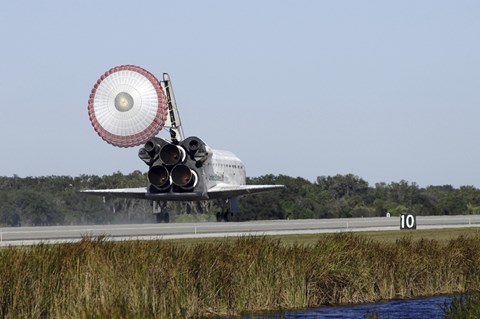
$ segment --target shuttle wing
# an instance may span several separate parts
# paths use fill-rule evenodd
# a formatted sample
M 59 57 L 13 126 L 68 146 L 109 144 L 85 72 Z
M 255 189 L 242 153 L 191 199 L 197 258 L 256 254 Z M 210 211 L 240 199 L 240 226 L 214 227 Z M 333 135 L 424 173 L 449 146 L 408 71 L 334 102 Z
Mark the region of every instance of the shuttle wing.
M 80 193 L 97 196 L 107 196 L 125 198 L 132 198 L 153 200 L 160 201 L 192 201 L 207 200 L 209 199 L 208 195 L 198 192 L 170 193 L 149 193 L 146 188 L 126 188 L 124 189 L 111 189 L 89 190 L 81 190 Z
M 277 190 L 286 188 L 282 185 L 237 185 L 225 184 L 221 183 L 216 185 L 208 190 L 208 197 L 212 199 L 221 198 L 227 198 L 236 197 L 244 195 L 252 194 Z
M 80 193 L 97 196 L 109 196 L 127 198 L 131 198 L 146 199 L 147 189 L 144 187 L 140 188 L 134 188 L 114 189 L 110 189 L 88 190 L 81 190 Z
M 231 198 L 246 195 L 283 189 L 284 185 L 234 185 L 221 183 L 216 185 L 208 190 L 206 194 L 190 192 L 184 193 L 162 193 L 154 194 L 148 193 L 146 188 L 105 189 L 97 190 L 82 190 L 81 193 L 99 196 L 109 196 L 127 198 L 150 199 L 155 200 L 176 201 L 188 201 L 203 200 L 225 198 Z

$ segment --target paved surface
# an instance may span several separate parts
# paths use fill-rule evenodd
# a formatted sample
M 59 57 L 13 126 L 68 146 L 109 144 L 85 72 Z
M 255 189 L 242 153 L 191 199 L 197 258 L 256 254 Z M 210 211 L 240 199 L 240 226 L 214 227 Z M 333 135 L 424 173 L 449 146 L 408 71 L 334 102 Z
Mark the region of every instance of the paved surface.
M 323 219 L 319 220 L 287 220 L 217 223 L 187 223 L 153 224 L 109 225 L 30 227 L 20 227 L 0 228 L 0 246 L 13 245 L 28 245 L 43 242 L 49 243 L 60 242 L 71 242 L 80 240 L 83 236 L 95 236 L 104 235 L 113 240 L 140 239 L 144 240 L 182 238 L 217 237 L 248 235 L 302 234 L 347 231 L 392 230 L 400 230 L 400 217 L 381 217 L 375 218 Z M 480 227 L 480 215 L 468 215 L 464 216 L 417 216 L 417 229 L 468 227 Z

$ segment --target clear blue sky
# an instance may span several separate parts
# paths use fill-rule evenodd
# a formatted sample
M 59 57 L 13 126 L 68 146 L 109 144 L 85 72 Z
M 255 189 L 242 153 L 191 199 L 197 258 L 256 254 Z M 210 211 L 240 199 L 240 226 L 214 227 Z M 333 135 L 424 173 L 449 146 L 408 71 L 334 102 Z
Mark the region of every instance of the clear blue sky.
M 352 173 L 365 179 L 370 183 L 406 180 L 421 185 L 480 185 L 480 1 L 411 0 L 393 1 L 120 1 L 19 1 L 4 2 L 0 11 L 0 99 L 2 103 L 0 121 L 0 176 L 29 176 L 127 173 L 148 168 L 137 157 L 137 149 L 119 149 L 107 144 L 94 133 L 87 115 L 88 96 L 96 79 L 111 67 L 123 64 L 136 64 L 160 77 L 167 71 L 172 79 L 186 135 L 198 135 L 214 148 L 231 150 L 245 162 L 248 176 L 258 176 L 269 173 L 303 177 L 313 181 L 319 176 Z

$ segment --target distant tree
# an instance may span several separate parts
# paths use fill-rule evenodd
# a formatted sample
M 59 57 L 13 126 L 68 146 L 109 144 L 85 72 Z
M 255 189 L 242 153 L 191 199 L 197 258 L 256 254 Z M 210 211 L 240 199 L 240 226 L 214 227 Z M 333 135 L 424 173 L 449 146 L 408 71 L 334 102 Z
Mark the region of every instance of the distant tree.
M 346 196 L 350 196 L 358 194 L 364 194 L 368 189 L 368 182 L 367 182 L 359 177 L 352 174 L 345 175 L 336 175 L 332 177 L 328 176 L 327 177 L 323 176 L 317 177 L 317 184 L 320 189 L 329 191 L 333 194 L 336 199 L 341 198 Z
M 356 217 L 384 216 L 388 210 L 393 216 L 405 212 L 413 212 L 419 215 L 465 214 L 480 214 L 480 190 L 472 186 L 463 186 L 457 189 L 450 185 L 420 187 L 416 184 L 403 180 L 389 184 L 382 182 L 370 187 L 366 181 L 353 174 L 329 176 L 319 176 L 314 183 L 303 178 L 269 174 L 264 176 L 247 178 L 247 184 L 285 184 L 284 190 L 242 197 L 240 203 L 241 213 L 238 220 L 266 219 Z M 31 225 L 79 224 L 97 224 L 135 222 L 153 222 L 151 202 L 146 200 L 87 196 L 77 193 L 82 189 L 141 187 L 146 186 L 147 178 L 145 173 L 135 171 L 129 174 L 118 172 L 106 176 L 82 175 L 77 177 L 63 176 L 50 176 L 21 178 L 16 175 L 9 177 L 0 177 L 0 225 L 8 226 Z M 214 215 L 221 209 L 213 200 L 204 202 L 169 202 L 167 208 L 172 212 L 178 212 L 179 220 L 196 220 L 188 215 Z

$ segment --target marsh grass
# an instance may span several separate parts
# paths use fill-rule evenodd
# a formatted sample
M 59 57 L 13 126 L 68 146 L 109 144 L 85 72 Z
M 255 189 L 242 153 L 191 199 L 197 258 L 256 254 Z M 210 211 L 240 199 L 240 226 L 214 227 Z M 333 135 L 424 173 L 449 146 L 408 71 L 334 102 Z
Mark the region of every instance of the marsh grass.
M 263 237 L 242 237 L 234 240 L 216 241 L 185 245 L 164 241 L 108 241 L 103 238 L 85 238 L 77 243 L 23 247 L 8 247 L 0 250 L 0 318 L 30 317 L 35 318 L 194 318 L 272 310 L 317 307 L 323 305 L 372 302 L 394 298 L 405 298 L 467 292 L 480 286 L 480 236 L 463 236 L 444 242 L 426 239 L 414 240 L 405 236 L 393 243 L 376 241 L 363 236 L 348 233 L 319 236 L 315 244 L 304 245 L 296 243 L 285 245 L 280 240 Z
M 443 309 L 445 318 L 450 319 L 475 319 L 480 318 L 480 295 L 478 292 L 474 294 L 468 294 L 454 297 L 451 303 L 444 305 Z

